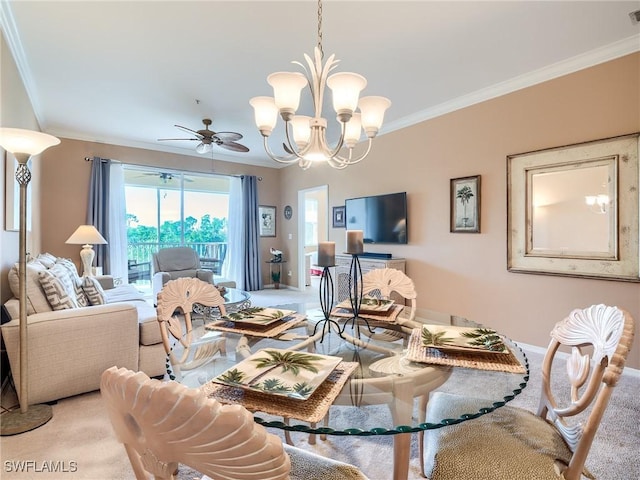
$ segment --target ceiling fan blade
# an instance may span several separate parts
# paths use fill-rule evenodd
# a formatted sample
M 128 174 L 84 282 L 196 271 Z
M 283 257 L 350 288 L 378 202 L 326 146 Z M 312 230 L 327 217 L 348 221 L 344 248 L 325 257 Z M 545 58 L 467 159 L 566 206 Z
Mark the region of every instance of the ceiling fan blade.
M 197 136 L 198 132 L 195 130 L 193 130 L 183 126 L 175 124 L 174 126 L 180 129 L 189 133 L 196 134 Z
M 248 152 L 249 148 L 241 144 L 234 142 L 227 142 L 217 145 L 220 147 L 229 150 L 237 152 Z
M 218 138 L 224 142 L 233 142 L 242 139 L 243 137 L 244 136 L 239 133 L 233 132 L 214 132 L 216 133 L 212 136 Z
M 163 139 L 158 139 L 158 141 L 172 141 L 181 140 L 196 141 L 200 141 L 200 139 L 196 138 L 161 138 Z

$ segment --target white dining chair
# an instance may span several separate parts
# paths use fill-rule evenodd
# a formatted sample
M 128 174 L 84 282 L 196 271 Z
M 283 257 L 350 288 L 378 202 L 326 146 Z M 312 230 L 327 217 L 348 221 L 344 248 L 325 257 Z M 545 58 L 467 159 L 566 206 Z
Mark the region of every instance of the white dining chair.
M 284 447 L 280 439 L 255 422 L 251 413 L 240 405 L 224 405 L 204 394 L 202 390 L 190 388 L 176 382 L 164 382 L 150 378 L 142 372 L 136 372 L 123 368 L 111 367 L 101 375 L 101 394 L 106 404 L 108 414 L 117 438 L 124 446 L 137 480 L 147 480 L 151 474 L 158 480 L 173 479 L 181 463 L 214 480 L 305 480 L 316 478 L 331 480 L 368 480 L 357 467 L 289 446 Z
M 425 476 L 433 480 L 521 479 L 534 480 L 552 479 L 579 480 L 583 474 L 588 475 L 584 464 L 612 393 L 620 378 L 633 338 L 633 319 L 626 311 L 612 306 L 594 305 L 587 308 L 573 310 L 568 317 L 556 324 L 551 333 L 552 338 L 543 361 L 541 398 L 537 414 L 515 407 L 503 406 L 490 413 L 452 425 L 426 431 L 425 436 Z M 435 391 L 428 404 L 426 422 L 438 423 L 443 419 L 456 419 L 465 414 L 476 415 L 481 407 L 486 407 L 486 401 Z M 561 381 L 552 378 L 552 364 L 562 346 L 570 348 L 571 353 L 566 360 L 566 377 Z

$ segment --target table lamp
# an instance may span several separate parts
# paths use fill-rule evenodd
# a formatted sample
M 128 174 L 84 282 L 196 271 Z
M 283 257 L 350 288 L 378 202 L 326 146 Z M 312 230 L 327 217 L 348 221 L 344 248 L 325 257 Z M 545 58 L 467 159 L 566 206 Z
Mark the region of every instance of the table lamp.
M 70 237 L 66 240 L 65 244 L 81 244 L 83 246 L 80 252 L 83 268 L 83 276 L 92 276 L 92 266 L 95 255 L 92 244 L 107 244 L 107 242 L 104 238 L 93 225 L 80 225 Z
M 18 167 L 14 176 L 20 187 L 19 226 L 19 270 L 18 274 L 19 286 L 19 346 L 20 370 L 18 378 L 18 393 L 20 409 L 4 413 L 0 417 L 0 435 L 12 435 L 22 433 L 39 427 L 49 421 L 52 417 L 52 409 L 50 405 L 42 404 L 28 406 L 28 353 L 26 271 L 27 189 L 31 176 L 27 163 L 32 156 L 40 154 L 49 147 L 59 144 L 60 140 L 53 136 L 35 131 L 13 128 L 0 128 L 0 146 L 15 157 L 18 162 Z

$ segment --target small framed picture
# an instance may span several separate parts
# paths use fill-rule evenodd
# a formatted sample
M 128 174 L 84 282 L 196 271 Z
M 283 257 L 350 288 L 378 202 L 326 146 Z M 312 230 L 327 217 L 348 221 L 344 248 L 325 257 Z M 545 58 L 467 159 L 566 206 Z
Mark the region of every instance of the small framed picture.
M 480 225 L 481 175 L 472 176 L 453 179 L 450 180 L 450 231 L 456 233 L 480 233 Z
M 262 237 L 276 237 L 276 206 L 269 206 L 259 205 L 259 235 Z
M 345 206 L 338 206 L 333 208 L 333 222 L 332 224 L 333 228 L 346 228 L 345 211 Z

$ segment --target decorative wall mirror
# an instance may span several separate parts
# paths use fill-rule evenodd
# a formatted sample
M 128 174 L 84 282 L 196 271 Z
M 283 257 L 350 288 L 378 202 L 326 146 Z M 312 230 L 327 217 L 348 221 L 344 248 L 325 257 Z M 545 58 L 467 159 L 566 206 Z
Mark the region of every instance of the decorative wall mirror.
M 507 156 L 508 198 L 508 270 L 514 272 L 547 274 L 629 281 L 640 281 L 639 223 L 638 214 L 639 199 L 638 194 L 639 178 L 638 155 L 640 133 L 516 155 Z

